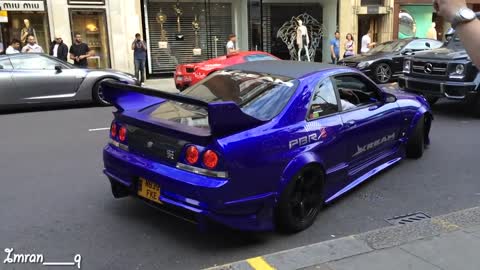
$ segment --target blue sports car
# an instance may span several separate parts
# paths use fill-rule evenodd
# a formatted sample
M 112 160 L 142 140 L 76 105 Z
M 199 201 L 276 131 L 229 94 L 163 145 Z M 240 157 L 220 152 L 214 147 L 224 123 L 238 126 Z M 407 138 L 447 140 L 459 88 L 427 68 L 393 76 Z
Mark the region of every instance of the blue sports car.
M 346 67 L 285 61 L 263 61 L 232 66 L 217 72 L 178 95 L 114 82 L 103 82 L 104 97 L 117 108 L 110 130 L 110 140 L 103 153 L 105 172 L 109 179 L 114 197 L 135 196 L 171 214 L 203 224 L 212 220 L 240 230 L 278 230 L 290 232 L 300 231 L 310 226 L 323 206 L 339 197 L 369 178 L 406 157 L 419 159 L 429 141 L 429 133 L 433 117 L 425 98 L 398 90 L 391 93 L 379 87 L 359 71 Z

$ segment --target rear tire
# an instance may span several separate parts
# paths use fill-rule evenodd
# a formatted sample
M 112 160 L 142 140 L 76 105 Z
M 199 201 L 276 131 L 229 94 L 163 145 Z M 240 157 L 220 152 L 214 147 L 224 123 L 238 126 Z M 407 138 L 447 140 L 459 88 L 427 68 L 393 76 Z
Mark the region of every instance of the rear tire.
M 92 90 L 92 97 L 95 103 L 100 106 L 109 106 L 110 104 L 109 102 L 104 99 L 103 93 L 101 87 L 101 83 L 107 81 L 114 81 L 116 80 L 109 78 L 105 78 L 107 79 L 102 79 L 95 83 L 95 84 Z
M 424 131 L 425 127 L 425 116 L 422 116 L 418 121 L 418 122 L 412 134 L 408 140 L 406 147 L 406 155 L 408 158 L 412 158 L 417 159 L 421 157 L 422 157 L 425 147 L 425 135 Z
M 301 231 L 311 226 L 314 222 L 323 205 L 323 193 L 324 173 L 320 167 L 312 165 L 308 165 L 301 170 L 292 178 L 290 182 L 281 194 L 279 202 L 275 210 L 275 222 L 278 230 L 282 232 L 293 233 Z

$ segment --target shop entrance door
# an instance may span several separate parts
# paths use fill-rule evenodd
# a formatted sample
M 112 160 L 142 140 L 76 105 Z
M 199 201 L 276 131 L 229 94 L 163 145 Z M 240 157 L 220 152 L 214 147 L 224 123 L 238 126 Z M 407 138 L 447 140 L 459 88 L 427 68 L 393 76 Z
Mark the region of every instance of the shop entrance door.
M 359 15 L 358 18 L 358 32 L 357 47 L 359 52 L 360 52 L 361 44 L 361 40 L 364 35 L 368 33 L 369 30 L 372 30 L 371 37 L 372 42 L 377 42 L 378 40 L 378 33 L 380 22 L 380 15 Z

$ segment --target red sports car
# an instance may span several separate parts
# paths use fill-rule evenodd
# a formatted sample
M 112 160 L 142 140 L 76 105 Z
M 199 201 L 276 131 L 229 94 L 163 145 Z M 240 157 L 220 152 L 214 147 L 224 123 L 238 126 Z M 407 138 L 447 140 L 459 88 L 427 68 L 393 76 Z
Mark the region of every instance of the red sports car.
M 268 53 L 260 51 L 246 51 L 233 54 L 227 56 L 223 56 L 207 60 L 199 63 L 183 64 L 177 66 L 174 77 L 175 83 L 178 90 L 182 91 L 188 87 L 195 84 L 207 76 L 216 71 L 232 65 L 253 61 L 266 60 L 278 60 L 280 59 Z

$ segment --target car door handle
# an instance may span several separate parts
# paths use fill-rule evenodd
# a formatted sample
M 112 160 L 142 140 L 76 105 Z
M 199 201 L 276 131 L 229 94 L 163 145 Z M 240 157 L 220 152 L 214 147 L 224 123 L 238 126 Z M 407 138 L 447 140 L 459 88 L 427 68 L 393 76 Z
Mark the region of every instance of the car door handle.
M 356 126 L 356 121 L 352 120 L 347 121 L 345 124 L 344 124 L 346 128 L 348 128 Z
M 370 111 L 371 111 L 375 110 L 379 108 L 379 105 L 375 105 L 371 106 L 367 109 Z

